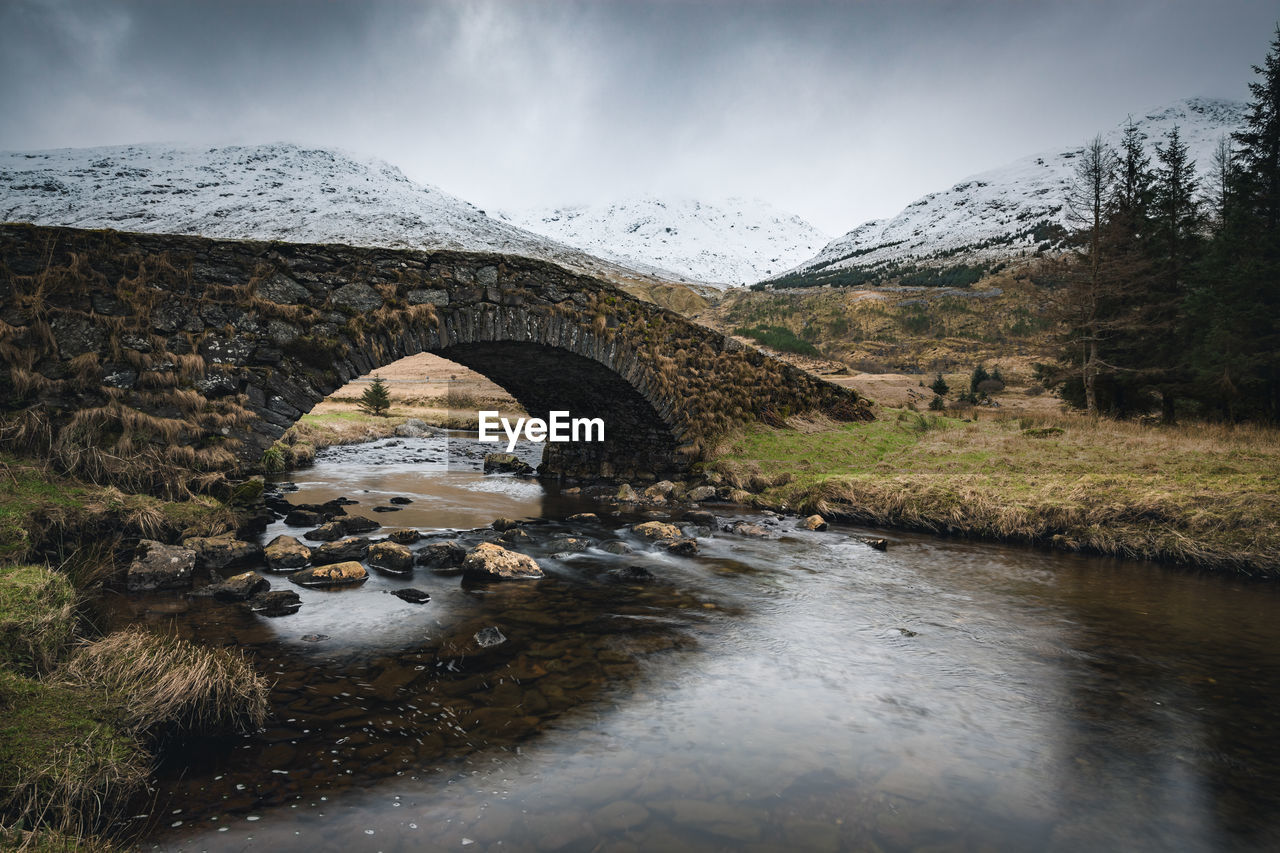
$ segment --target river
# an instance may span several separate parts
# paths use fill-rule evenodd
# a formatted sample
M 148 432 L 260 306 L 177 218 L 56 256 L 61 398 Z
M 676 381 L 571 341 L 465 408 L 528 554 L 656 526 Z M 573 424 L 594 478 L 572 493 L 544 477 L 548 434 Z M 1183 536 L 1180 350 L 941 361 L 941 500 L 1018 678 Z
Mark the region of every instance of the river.
M 479 473 L 479 446 L 464 439 L 400 439 L 323 451 L 312 468 L 285 475 L 294 503 L 354 498 L 350 512 L 471 544 L 495 517 L 530 518 L 531 543 L 515 546 L 539 559 L 547 578 L 477 588 L 419 567 L 410 579 L 374 573 L 361 587 L 330 591 L 296 588 L 282 575 L 269 575 L 274 587 L 299 590 L 301 611 L 273 620 L 232 605 L 160 594 L 119 598 L 111 607 L 113 624 L 143 623 L 206 643 L 239 646 L 272 681 L 272 719 L 261 732 L 168 742 L 153 790 L 128 818 L 144 849 L 361 851 L 946 850 L 1262 850 L 1280 847 L 1280 600 L 1274 585 L 1138 563 L 836 525 L 824 533 L 734 507 L 711 507 L 723 523 L 746 518 L 774 531 L 768 541 L 697 529 L 700 554 L 682 557 L 651 550 L 626 529 L 649 515 L 509 476 Z M 553 553 L 552 537 L 568 533 L 591 541 L 586 552 Z M 387 593 L 405 585 L 428 591 L 432 601 L 415 606 Z M 394 495 L 413 500 L 396 513 L 369 513 Z M 882 553 L 849 536 L 871 533 L 890 540 Z M 635 553 L 612 554 L 598 545 L 622 539 Z M 303 532 L 276 521 L 263 537 Z M 635 565 L 649 570 L 649 582 L 617 571 Z M 599 521 L 566 521 L 580 511 L 598 513 Z

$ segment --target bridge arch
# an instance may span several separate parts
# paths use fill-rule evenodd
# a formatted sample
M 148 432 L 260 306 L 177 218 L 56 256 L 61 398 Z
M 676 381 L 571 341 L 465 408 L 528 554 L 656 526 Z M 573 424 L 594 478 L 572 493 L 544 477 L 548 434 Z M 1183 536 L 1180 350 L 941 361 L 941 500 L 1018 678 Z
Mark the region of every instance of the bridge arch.
M 605 443 L 549 446 L 540 472 L 544 476 L 641 480 L 679 474 L 708 455 L 721 435 L 743 423 L 817 411 L 842 419 L 870 418 L 868 403 L 853 392 L 825 382 L 609 285 L 532 259 L 497 255 L 252 242 L 7 225 L 0 227 L 3 279 L 0 283 L 0 426 L 6 436 L 58 457 L 66 467 L 119 461 L 156 464 L 202 476 L 251 472 L 269 446 L 316 403 L 351 380 L 411 354 L 431 352 L 475 370 L 507 389 L 535 417 L 556 409 L 606 420 Z

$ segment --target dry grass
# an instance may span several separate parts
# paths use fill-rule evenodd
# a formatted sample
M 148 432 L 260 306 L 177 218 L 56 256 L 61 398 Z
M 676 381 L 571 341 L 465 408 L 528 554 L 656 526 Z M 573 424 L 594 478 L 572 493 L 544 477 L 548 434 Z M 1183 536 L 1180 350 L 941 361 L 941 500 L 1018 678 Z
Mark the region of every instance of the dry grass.
M 171 726 L 202 730 L 233 726 L 258 727 L 265 721 L 269 707 L 267 697 L 269 686 L 240 652 L 198 646 L 180 639 L 161 636 L 137 629 L 129 629 L 83 645 L 61 672 L 61 677 L 71 684 L 103 690 L 124 700 L 119 719 L 126 730 L 140 735 Z
M 817 432 L 755 429 L 730 442 L 724 472 L 741 484 L 756 475 L 796 474 L 794 483 L 766 490 L 765 499 L 878 525 L 1045 544 L 1064 549 L 1152 559 L 1265 575 L 1280 575 L 1280 432 L 1272 428 L 1204 425 L 1153 427 L 1066 415 L 1047 418 L 985 418 L 973 421 L 891 410 L 878 421 Z

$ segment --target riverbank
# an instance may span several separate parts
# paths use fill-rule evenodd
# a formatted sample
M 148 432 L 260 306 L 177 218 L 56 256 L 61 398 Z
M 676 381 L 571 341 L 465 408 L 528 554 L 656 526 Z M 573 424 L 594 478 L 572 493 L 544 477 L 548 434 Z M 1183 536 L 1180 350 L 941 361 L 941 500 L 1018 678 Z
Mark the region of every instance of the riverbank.
M 899 410 L 883 410 L 878 421 L 862 424 L 795 422 L 791 429 L 752 427 L 724 443 L 712 470 L 730 485 L 751 491 L 760 506 L 791 509 L 880 526 L 1041 545 L 1063 550 L 1160 561 L 1258 576 L 1280 576 L 1280 431 L 1265 427 L 1194 424 L 1160 427 L 1066 415 L 1032 418 L 980 413 L 972 420 Z
M 86 603 L 106 586 L 117 584 L 130 552 L 129 542 L 141 537 L 173 541 L 235 529 L 240 518 L 233 508 L 209 496 L 173 503 L 59 476 L 37 461 L 0 455 L 0 473 L 6 484 L 0 496 L 0 710 L 0 848 L 36 850 L 108 850 L 112 844 L 98 837 L 126 801 L 145 784 L 153 762 L 151 746 L 170 730 L 262 722 L 266 711 L 266 683 L 239 653 L 201 647 L 157 633 L 129 631 L 100 636 L 86 617 Z

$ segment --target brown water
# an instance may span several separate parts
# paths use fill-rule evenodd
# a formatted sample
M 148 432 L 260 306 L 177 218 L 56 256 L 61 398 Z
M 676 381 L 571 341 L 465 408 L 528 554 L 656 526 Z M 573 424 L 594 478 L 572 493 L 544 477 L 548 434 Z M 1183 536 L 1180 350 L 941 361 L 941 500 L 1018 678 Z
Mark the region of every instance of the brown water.
M 350 496 L 361 513 L 397 494 L 415 500 L 404 511 L 370 516 L 433 534 L 483 525 L 500 515 L 542 520 L 528 528 L 547 579 L 473 589 L 420 568 L 410 580 L 376 574 L 361 587 L 339 591 L 302 590 L 298 614 L 267 620 L 230 605 L 149 595 L 123 600 L 117 618 L 245 649 L 275 684 L 268 728 L 246 735 L 170 743 L 156 789 L 132 821 L 153 848 L 167 850 L 468 851 L 709 850 L 1259 850 L 1280 848 L 1280 599 L 1274 586 L 1131 563 L 900 534 L 880 553 L 847 537 L 854 527 L 815 533 L 798 530 L 794 519 L 762 519 L 780 538 L 763 541 L 701 530 L 696 558 L 650 552 L 624 530 L 643 516 L 612 516 L 609 504 L 549 493 L 536 483 L 442 466 L 430 442 L 344 449 L 295 474 L 295 503 Z M 622 538 L 637 551 L 620 557 L 597 548 L 552 557 L 548 539 L 566 531 L 600 542 Z M 403 585 L 428 590 L 431 602 L 412 606 L 386 593 Z M 610 571 L 642 565 L 655 577 L 651 583 L 618 582 Z M 600 513 L 598 524 L 562 521 L 580 510 Z

